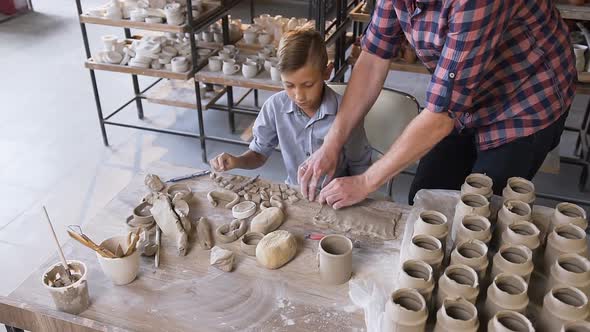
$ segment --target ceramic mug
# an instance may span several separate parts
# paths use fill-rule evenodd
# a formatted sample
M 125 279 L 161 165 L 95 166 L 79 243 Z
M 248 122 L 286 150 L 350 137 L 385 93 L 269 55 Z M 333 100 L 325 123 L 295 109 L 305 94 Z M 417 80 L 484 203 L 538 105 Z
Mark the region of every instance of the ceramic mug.
M 258 39 L 259 43 L 264 46 L 270 44 L 272 40 L 272 35 L 266 32 L 262 32 L 264 33 L 259 34 Z
M 353 245 L 351 240 L 343 235 L 335 234 L 324 236 L 319 242 L 319 262 L 320 278 L 324 283 L 336 285 L 344 283 L 350 279 L 352 271 L 352 251 Z
M 100 39 L 102 39 L 103 47 L 105 51 L 110 51 L 114 50 L 115 45 L 117 42 L 117 37 L 114 35 L 105 35 Z
M 210 57 L 208 60 L 208 67 L 210 71 L 214 72 L 218 72 L 222 70 L 223 59 L 222 58 L 218 56 L 213 56 L 215 57 Z
M 274 81 L 281 81 L 281 75 L 276 66 L 277 65 L 271 65 L 270 70 L 271 79 Z
M 201 34 L 201 40 L 205 42 L 212 42 L 213 40 L 213 33 L 209 31 L 202 31 Z
M 239 71 L 242 67 L 238 64 L 236 62 L 234 59 L 227 59 L 223 61 L 223 63 L 222 70 L 225 75 L 232 75 Z
M 215 43 L 223 43 L 223 33 L 221 32 L 214 32 L 213 38 Z
M 243 37 L 244 40 L 246 44 L 255 44 L 257 39 L 257 32 L 253 30 L 248 30 L 244 32 Z
M 239 52 L 235 45 L 227 45 L 223 46 L 223 51 L 227 52 L 231 54 L 237 55 Z
M 258 62 L 246 61 L 242 66 L 242 73 L 245 78 L 253 78 L 257 75 L 261 68 L 261 66 Z
M 278 59 L 276 58 L 266 58 L 264 64 L 264 69 L 268 72 L 272 71 L 271 70 L 271 67 L 276 67 L 277 63 L 278 63 Z
M 232 59 L 234 58 L 234 54 L 231 53 L 224 50 L 223 50 L 218 53 L 218 54 L 223 60 L 227 60 Z
M 259 57 L 255 55 L 249 55 L 251 56 L 247 56 L 247 60 L 246 61 L 254 62 L 259 63 L 263 63 Z
M 275 56 L 276 52 L 276 50 L 274 46 L 272 45 L 267 45 L 263 47 L 263 50 L 265 53 L 268 52 L 268 55 L 271 56 Z

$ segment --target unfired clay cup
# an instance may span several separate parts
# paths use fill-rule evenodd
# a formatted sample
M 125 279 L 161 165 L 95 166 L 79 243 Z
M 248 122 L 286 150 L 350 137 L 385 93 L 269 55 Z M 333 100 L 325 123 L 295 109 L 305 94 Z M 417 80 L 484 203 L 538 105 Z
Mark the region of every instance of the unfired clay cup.
M 131 255 L 120 258 L 106 258 L 97 253 L 96 254 L 100 265 L 105 275 L 116 285 L 124 285 L 133 281 L 136 277 L 139 270 L 140 262 L 140 254 L 139 250 L 135 250 Z M 121 245 L 124 252 L 128 249 L 127 240 L 127 236 L 116 236 L 104 240 L 100 245 L 114 253 L 116 249 L 117 245 Z
M 319 267 L 321 280 L 327 284 L 338 285 L 346 282 L 350 279 L 352 271 L 352 251 L 353 245 L 351 240 L 342 235 L 332 234 L 322 238 L 319 243 Z
M 54 282 L 59 279 L 61 274 L 65 272 L 61 262 L 56 263 L 47 269 L 43 274 L 41 280 L 45 287 L 50 293 L 57 309 L 61 311 L 76 315 L 86 310 L 90 304 L 89 297 L 87 279 L 87 270 L 86 266 L 83 262 L 71 259 L 68 263 L 71 275 L 79 280 L 70 285 L 62 287 L 55 287 Z

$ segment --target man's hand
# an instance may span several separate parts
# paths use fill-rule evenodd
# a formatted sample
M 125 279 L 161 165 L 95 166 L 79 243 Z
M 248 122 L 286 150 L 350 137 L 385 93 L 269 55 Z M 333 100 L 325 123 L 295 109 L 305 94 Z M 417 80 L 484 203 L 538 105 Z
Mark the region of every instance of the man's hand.
M 333 208 L 338 209 L 358 203 L 365 199 L 374 190 L 371 186 L 365 174 L 361 174 L 361 175 L 337 178 L 330 182 L 326 187 L 321 190 L 319 198 L 319 202 L 325 202 Z
M 213 169 L 213 171 L 217 172 L 221 172 L 228 171 L 237 167 L 238 158 L 228 153 L 222 153 L 210 160 L 210 164 Z
M 338 164 L 340 151 L 338 149 L 329 147 L 324 144 L 321 148 L 312 154 L 303 164 L 299 166 L 298 173 L 298 182 L 300 186 L 302 195 L 310 201 L 314 201 L 316 197 L 316 191 L 318 186 L 329 182 L 332 178 L 336 170 Z M 318 182 L 325 176 L 325 180 L 321 183 Z

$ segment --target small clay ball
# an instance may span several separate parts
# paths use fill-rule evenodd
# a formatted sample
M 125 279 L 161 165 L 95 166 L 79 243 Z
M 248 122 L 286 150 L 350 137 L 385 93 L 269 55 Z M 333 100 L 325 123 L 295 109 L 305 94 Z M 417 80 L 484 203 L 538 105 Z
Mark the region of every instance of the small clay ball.
M 269 269 L 275 269 L 279 268 L 291 260 L 295 256 L 297 249 L 297 242 L 295 236 L 284 230 L 277 230 L 266 235 L 258 244 L 256 248 L 256 253 L 257 261 L 263 266 Z

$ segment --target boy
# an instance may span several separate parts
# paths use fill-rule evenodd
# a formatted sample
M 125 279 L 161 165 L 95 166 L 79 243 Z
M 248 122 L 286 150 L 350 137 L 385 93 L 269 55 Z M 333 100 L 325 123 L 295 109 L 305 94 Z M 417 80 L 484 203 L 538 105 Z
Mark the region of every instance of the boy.
M 279 43 L 277 68 L 281 74 L 284 90 L 270 97 L 264 104 L 253 126 L 253 138 L 249 146 L 249 150 L 239 156 L 223 153 L 210 160 L 211 167 L 217 172 L 227 171 L 235 168 L 254 169 L 263 166 L 277 144 L 280 148 L 287 173 L 286 184 L 297 185 L 297 169 L 308 157 L 322 145 L 324 137 L 333 123 L 342 97 L 325 85 L 324 80 L 328 79 L 332 70 L 332 64 L 328 64 L 328 59 L 324 41 L 319 33 L 307 26 L 285 34 Z M 362 174 L 371 164 L 371 150 L 363 126 L 356 129 L 343 150 L 335 177 L 347 175 Z

